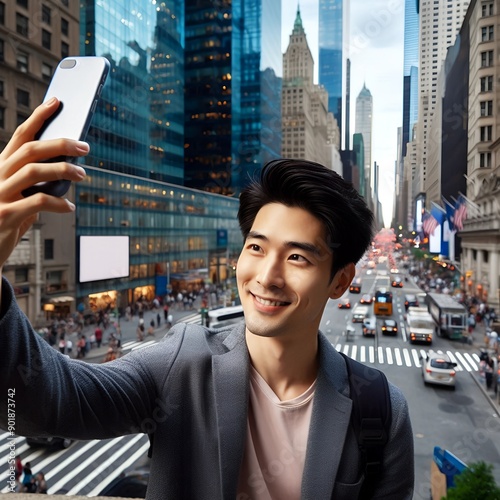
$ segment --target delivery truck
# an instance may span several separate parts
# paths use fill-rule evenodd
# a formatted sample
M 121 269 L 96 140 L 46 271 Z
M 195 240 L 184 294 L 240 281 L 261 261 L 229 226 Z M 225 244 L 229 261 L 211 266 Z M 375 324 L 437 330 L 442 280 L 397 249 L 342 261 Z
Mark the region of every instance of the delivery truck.
M 429 311 L 436 325 L 437 334 L 452 339 L 462 339 L 467 329 L 467 312 L 465 306 L 457 301 L 452 297 L 446 294 L 436 293 L 428 293 L 426 299 Z

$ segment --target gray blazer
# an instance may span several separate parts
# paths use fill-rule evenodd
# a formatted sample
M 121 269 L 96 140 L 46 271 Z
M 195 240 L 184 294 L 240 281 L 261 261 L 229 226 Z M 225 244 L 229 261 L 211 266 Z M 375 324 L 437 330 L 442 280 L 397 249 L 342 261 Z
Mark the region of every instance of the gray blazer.
M 198 326 L 179 324 L 155 346 L 133 352 L 113 362 L 97 365 L 67 358 L 39 338 L 13 300 L 10 286 L 4 280 L 2 316 L 0 320 L 0 427 L 7 428 L 7 389 L 14 388 L 16 401 L 16 435 L 55 435 L 79 439 L 108 438 L 142 431 L 153 436 L 151 470 L 147 498 L 156 500 L 203 499 L 235 499 L 245 442 L 249 387 L 249 358 L 244 335 L 244 325 L 213 331 Z M 349 423 L 352 405 L 344 360 L 323 335 L 319 333 L 319 369 L 302 482 L 302 499 L 356 499 L 363 482 L 356 439 Z M 406 401 L 398 388 L 390 385 L 393 413 L 391 435 L 385 450 L 381 480 L 374 498 L 399 500 L 412 498 L 414 476 L 412 431 Z

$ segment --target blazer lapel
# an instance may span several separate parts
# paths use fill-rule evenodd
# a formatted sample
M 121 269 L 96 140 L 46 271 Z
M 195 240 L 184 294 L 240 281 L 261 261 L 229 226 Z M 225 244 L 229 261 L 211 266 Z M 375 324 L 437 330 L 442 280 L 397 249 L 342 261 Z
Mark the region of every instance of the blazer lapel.
M 319 334 L 319 349 L 320 365 L 314 399 L 302 484 L 302 499 L 324 499 L 331 498 L 346 436 L 349 427 L 352 405 L 351 399 L 346 396 L 348 389 L 348 381 L 344 361 L 323 335 Z
M 213 377 L 217 415 L 217 423 L 220 447 L 219 452 L 222 492 L 222 498 L 233 499 L 237 496 L 237 487 L 244 449 L 247 425 L 249 385 L 249 358 L 245 340 L 244 325 L 236 327 L 232 333 L 228 336 L 224 343 L 229 350 L 226 353 L 212 357 Z

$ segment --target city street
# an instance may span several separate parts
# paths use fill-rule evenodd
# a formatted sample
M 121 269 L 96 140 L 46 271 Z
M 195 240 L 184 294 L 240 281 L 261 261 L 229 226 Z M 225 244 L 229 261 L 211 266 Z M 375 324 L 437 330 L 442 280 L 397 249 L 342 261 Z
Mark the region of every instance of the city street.
M 362 273 L 362 288 L 360 294 L 346 293 L 345 297 L 350 299 L 351 309 L 339 309 L 337 301 L 329 301 L 322 319 L 321 329 L 337 349 L 358 360 L 381 369 L 392 383 L 400 387 L 407 398 L 414 431 L 416 482 L 414 499 L 428 499 L 430 488 L 430 469 L 434 446 L 449 450 L 466 463 L 481 460 L 493 464 L 496 479 L 500 482 L 500 432 L 499 407 L 492 394 L 486 392 L 478 376 L 479 345 L 482 341 L 482 334 L 476 332 L 476 342 L 472 345 L 437 337 L 430 346 L 408 343 L 404 319 L 405 309 L 403 303 L 405 294 L 420 292 L 410 279 L 401 289 L 392 289 L 394 298 L 392 318 L 397 321 L 399 328 L 398 336 L 381 336 L 380 331 L 381 318 L 377 318 L 377 336 L 363 337 L 360 324 L 354 324 L 355 332 L 346 339 L 345 326 L 351 323 L 352 310 L 364 294 L 374 294 L 378 275 L 375 269 L 371 274 Z M 17 441 L 17 449 L 23 460 L 31 462 L 34 471 L 44 470 L 49 486 L 49 493 L 64 492 L 83 495 L 95 495 L 124 471 L 144 460 L 149 446 L 146 435 L 134 435 L 109 440 L 72 443 L 67 450 L 50 450 L 43 448 L 30 448 L 21 436 Z M 431 349 L 447 353 L 457 364 L 456 389 L 424 385 L 421 373 L 420 354 Z M 147 337 L 141 342 L 136 341 L 137 316 L 128 321 L 121 320 L 123 354 L 132 350 L 145 348 L 159 341 L 166 332 L 162 317 L 162 323 L 153 336 Z M 201 323 L 201 317 L 197 310 L 173 310 L 174 322 Z M 101 363 L 108 345 L 90 350 L 87 361 Z M 0 453 L 7 448 L 8 434 L 0 434 Z M 152 318 L 156 318 L 156 311 L 146 311 L 144 316 L 146 327 Z M 7 472 L 0 471 L 0 481 L 4 480 Z M 87 333 L 91 333 L 93 327 L 88 326 Z M 109 329 L 103 338 L 109 337 Z

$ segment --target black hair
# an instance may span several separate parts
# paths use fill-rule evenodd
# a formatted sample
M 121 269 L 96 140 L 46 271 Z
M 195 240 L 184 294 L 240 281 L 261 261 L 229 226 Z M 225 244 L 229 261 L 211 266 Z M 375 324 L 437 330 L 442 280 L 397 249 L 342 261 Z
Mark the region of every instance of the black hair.
M 337 272 L 349 263 L 357 263 L 368 247 L 373 237 L 373 214 L 362 197 L 352 185 L 335 172 L 317 163 L 304 160 L 280 159 L 269 162 L 262 168 L 259 179 L 253 181 L 241 191 L 238 219 L 243 238 L 246 239 L 258 212 L 263 206 L 272 203 L 279 203 L 291 207 L 299 207 L 309 212 L 324 224 L 326 231 L 325 245 L 333 255 L 331 280 Z

